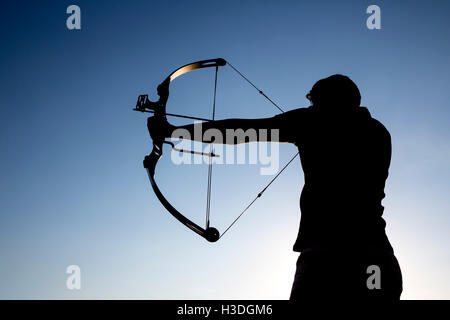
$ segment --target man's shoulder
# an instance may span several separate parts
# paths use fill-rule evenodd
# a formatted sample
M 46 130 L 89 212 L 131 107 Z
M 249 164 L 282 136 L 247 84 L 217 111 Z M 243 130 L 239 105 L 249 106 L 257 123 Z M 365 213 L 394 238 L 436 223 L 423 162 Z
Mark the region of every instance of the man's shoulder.
M 386 127 L 385 126 L 382 122 L 372 117 L 371 118 L 370 120 L 375 130 L 379 132 L 379 133 L 384 135 L 390 138 L 390 134 Z
M 312 113 L 312 108 L 310 107 L 303 107 L 301 108 L 293 109 L 277 115 L 274 117 L 290 119 L 294 119 L 308 116 L 309 115 Z
M 377 119 L 370 117 L 369 122 L 370 126 L 369 124 L 370 129 L 369 131 L 371 136 L 372 136 L 384 144 L 390 144 L 391 142 L 391 136 L 388 130 L 382 122 Z

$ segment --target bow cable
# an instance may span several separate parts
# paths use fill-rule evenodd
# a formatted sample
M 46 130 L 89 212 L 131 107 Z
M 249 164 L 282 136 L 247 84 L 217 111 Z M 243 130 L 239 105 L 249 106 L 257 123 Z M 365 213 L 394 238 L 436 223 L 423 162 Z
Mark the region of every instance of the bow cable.
M 237 69 L 229 62 L 227 60 L 228 65 L 236 72 L 245 80 L 252 86 L 262 95 L 269 101 L 280 111 L 283 113 L 286 112 L 281 108 L 280 108 L 278 104 L 277 104 L 271 99 L 261 90 L 256 86 L 246 77 Z
M 260 192 L 258 194 L 249 204 L 239 215 L 225 230 L 220 236 L 219 239 L 234 225 L 237 221 L 253 204 L 256 200 L 262 196 L 262 195 L 266 190 L 279 176 L 288 166 L 297 156 L 298 154 L 297 152 L 291 159 L 279 172 Z
M 292 162 L 299 154 L 298 151 L 287 163 L 270 182 L 266 185 L 241 213 L 237 217 L 225 230 L 220 236 L 219 239 L 238 221 L 241 217 L 254 203 L 258 199 L 259 199 L 266 190 L 280 175 Z M 227 64 L 254 88 L 280 111 L 285 114 L 285 112 L 280 106 L 271 99 L 260 89 L 245 76 L 227 60 Z M 216 75 L 216 81 L 217 79 L 217 73 Z

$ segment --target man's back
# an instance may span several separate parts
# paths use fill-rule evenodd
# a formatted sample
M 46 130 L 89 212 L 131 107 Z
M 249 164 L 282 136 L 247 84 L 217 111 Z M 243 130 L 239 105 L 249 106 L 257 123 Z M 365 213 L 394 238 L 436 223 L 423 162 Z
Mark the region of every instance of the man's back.
M 302 218 L 298 237 L 293 250 L 300 251 L 307 248 L 329 248 L 333 247 L 360 248 L 369 248 L 387 251 L 393 251 L 385 234 L 385 222 L 382 217 L 383 209 L 381 202 L 385 195 L 384 190 L 391 157 L 391 142 L 389 133 L 381 123 L 371 117 L 367 108 L 361 107 L 342 113 L 326 114 L 311 107 L 304 109 L 298 109 L 281 116 L 288 122 L 299 150 L 305 178 L 305 182 L 300 201 Z
M 291 294 L 291 299 L 380 299 L 395 300 L 399 298 L 402 290 L 401 271 L 385 232 L 385 222 L 382 216 L 384 209 L 381 202 L 385 196 L 384 189 L 391 158 L 391 141 L 389 133 L 381 123 L 371 117 L 367 109 L 360 107 L 337 114 L 325 114 L 312 107 L 293 111 L 284 119 L 290 119 L 290 124 L 294 129 L 290 132 L 297 132 L 296 141 L 299 150 L 305 178 L 305 182 L 300 201 L 301 217 L 299 233 L 293 250 L 301 252 L 297 265 L 297 270 Z M 382 290 L 369 290 L 367 286 L 368 270 L 371 266 L 376 266 L 381 270 L 383 282 Z

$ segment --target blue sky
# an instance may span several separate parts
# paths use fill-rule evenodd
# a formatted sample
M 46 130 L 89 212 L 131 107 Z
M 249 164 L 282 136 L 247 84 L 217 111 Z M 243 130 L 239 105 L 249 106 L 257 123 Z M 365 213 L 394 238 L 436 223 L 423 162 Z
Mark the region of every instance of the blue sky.
M 219 57 L 229 60 L 286 110 L 309 105 L 304 97 L 316 80 L 335 73 L 347 74 L 359 85 L 363 104 L 390 130 L 393 141 L 393 157 L 384 202 L 388 233 L 404 272 L 404 299 L 450 299 L 450 255 L 449 144 L 450 27 L 448 23 L 449 2 L 442 1 L 226 1 L 113 1 L 17 1 L 1 4 L 0 103 L 0 171 L 0 298 L 33 298 L 262 299 L 288 299 L 297 256 L 292 250 L 300 217 L 298 202 L 304 176 L 297 160 L 220 242 L 210 245 L 167 214 L 151 190 L 141 161 L 151 148 L 144 115 L 131 111 L 138 95 L 146 92 L 154 99 L 157 86 L 173 69 L 191 61 Z M 259 175 L 258 165 L 215 166 L 211 224 L 222 231 L 271 178 Z M 204 218 L 207 166 L 174 166 L 168 156 L 159 163 L 156 176 L 166 196 L 184 213 L 201 224 Z M 267 117 L 278 112 L 227 67 L 220 70 L 216 117 Z M 204 69 L 175 80 L 167 111 L 206 117 L 210 116 L 214 73 Z M 82 274 L 82 290 L 68 290 L 65 285 L 67 265 L 79 264 Z M 66 8 L 73 3 L 81 6 L 81 30 L 71 31 L 66 28 Z M 366 8 L 372 4 L 380 5 L 382 30 L 366 29 Z M 281 162 L 287 161 L 296 150 L 293 146 L 281 145 Z M 187 122 L 173 119 L 175 125 Z

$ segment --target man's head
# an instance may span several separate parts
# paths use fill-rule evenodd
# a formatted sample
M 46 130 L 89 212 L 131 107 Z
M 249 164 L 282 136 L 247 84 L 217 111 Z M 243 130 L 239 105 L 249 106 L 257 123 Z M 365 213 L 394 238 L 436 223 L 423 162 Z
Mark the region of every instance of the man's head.
M 355 108 L 360 106 L 361 96 L 358 88 L 354 82 L 348 77 L 340 74 L 336 74 L 320 80 L 316 82 L 306 97 L 312 102 L 313 106 L 323 110 L 339 112 Z

